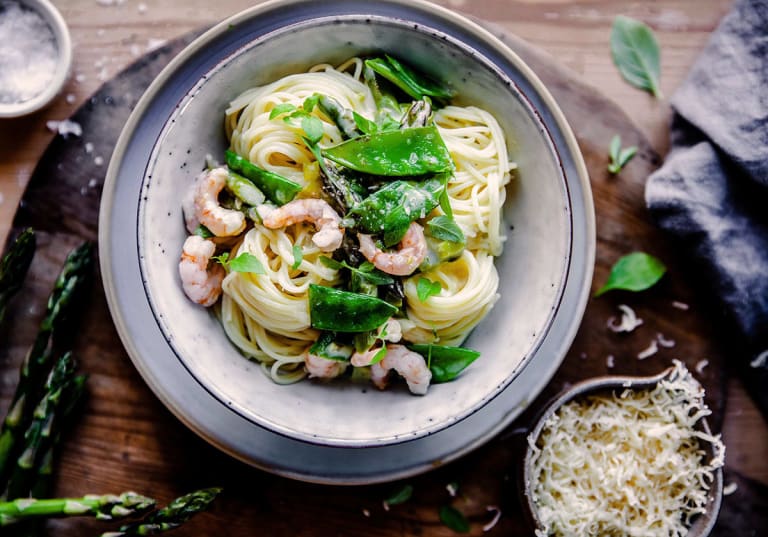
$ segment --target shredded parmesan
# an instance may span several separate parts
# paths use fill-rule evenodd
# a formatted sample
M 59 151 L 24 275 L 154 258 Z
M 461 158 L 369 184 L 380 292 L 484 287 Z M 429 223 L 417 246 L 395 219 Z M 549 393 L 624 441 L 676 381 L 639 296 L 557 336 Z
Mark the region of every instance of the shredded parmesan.
M 485 509 L 489 512 L 493 512 L 494 514 L 492 519 L 482 527 L 483 532 L 487 532 L 494 528 L 500 519 L 502 513 L 499 507 L 494 505 L 488 505 Z
M 695 365 L 695 369 L 698 374 L 702 374 L 704 369 L 709 365 L 709 361 L 705 359 L 702 360 L 701 360 Z
M 643 360 L 657 353 L 658 351 L 658 345 L 656 340 L 653 340 L 647 348 L 640 352 L 637 356 L 638 360 Z
M 615 317 L 610 318 L 607 323 L 607 327 L 614 332 L 631 332 L 644 323 L 643 320 L 637 317 L 637 316 L 633 309 L 623 303 L 617 306 L 622 312 L 621 320 L 618 324 Z
M 674 347 L 676 343 L 673 339 L 667 338 L 661 333 L 657 333 L 657 337 L 656 340 L 660 346 L 667 348 L 671 348 Z
M 723 496 L 727 496 L 731 495 L 736 492 L 738 488 L 738 484 L 734 482 L 730 482 L 729 484 L 724 487 L 722 492 Z
M 574 400 L 558 409 L 547 421 L 538 438 L 529 437 L 528 441 L 532 454 L 530 491 L 542 527 L 536 532 L 537 536 L 605 536 L 683 537 L 696 514 L 706 513 L 709 489 L 714 480 L 713 472 L 723 465 L 725 449 L 719 437 L 708 434 L 695 427 L 699 420 L 710 413 L 703 400 L 703 389 L 681 362 L 676 361 L 673 373 L 651 390 L 625 389 L 610 395 L 593 395 Z M 706 461 L 705 444 L 711 444 L 715 458 Z
M 750 363 L 750 367 L 756 368 L 765 366 L 768 361 L 768 348 L 753 359 Z
M 690 306 L 686 303 L 679 301 L 673 301 L 672 304 L 673 307 L 684 311 L 688 311 Z

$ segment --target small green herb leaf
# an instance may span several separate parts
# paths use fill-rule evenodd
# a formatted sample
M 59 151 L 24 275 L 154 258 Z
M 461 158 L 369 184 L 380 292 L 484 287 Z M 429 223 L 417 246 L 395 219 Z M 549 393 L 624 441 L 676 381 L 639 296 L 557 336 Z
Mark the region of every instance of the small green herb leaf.
M 271 120 L 275 118 L 284 114 L 292 112 L 296 110 L 295 106 L 289 103 L 283 103 L 274 107 L 270 112 L 269 119 Z
M 634 252 L 619 259 L 614 265 L 605 285 L 596 292 L 594 296 L 599 296 L 608 291 L 616 289 L 632 291 L 641 291 L 649 288 L 659 281 L 666 271 L 665 265 L 652 255 L 642 252 Z
M 423 277 L 418 280 L 417 285 L 417 294 L 420 301 L 423 302 L 427 300 L 431 296 L 439 294 L 442 288 L 441 284 L 439 282 L 435 282 Z
M 633 146 L 622 149 L 621 146 L 621 139 L 619 135 L 615 135 L 612 140 L 609 149 L 609 156 L 611 161 L 608 166 L 608 171 L 613 174 L 619 173 L 622 169 L 637 152 L 637 147 Z
M 257 258 L 248 252 L 243 252 L 227 263 L 230 270 L 237 272 L 241 272 L 259 274 L 266 274 L 265 268 Z
M 439 514 L 440 521 L 454 531 L 458 533 L 467 533 L 470 529 L 470 524 L 464 515 L 454 507 L 447 505 L 440 507 Z
M 198 224 L 194 231 L 194 235 L 200 236 L 205 239 L 211 238 L 215 236 L 207 227 L 202 224 Z
M 463 232 L 456 222 L 450 217 L 441 215 L 431 219 L 427 223 L 430 236 L 438 239 L 461 244 L 465 244 L 465 237 Z
M 353 111 L 352 113 L 353 115 L 354 121 L 358 129 L 364 134 L 375 134 L 378 130 L 378 126 L 373 122 Z
M 321 263 L 327 267 L 332 269 L 337 270 L 341 269 L 344 265 L 340 262 L 326 256 L 320 256 L 319 259 Z
M 293 253 L 294 261 L 292 265 L 292 269 L 295 270 L 300 266 L 303 259 L 303 252 L 301 246 L 297 244 L 294 244 L 292 249 Z
M 376 364 L 377 363 L 384 359 L 387 353 L 387 349 L 384 345 L 374 356 L 370 361 L 370 365 Z
M 660 56 L 659 47 L 652 30 L 642 22 L 625 16 L 617 16 L 614 20 L 610 38 L 611 51 L 614 62 L 624 79 L 634 86 L 652 93 L 654 97 L 662 97 L 659 87 L 660 69 Z
M 316 93 L 304 100 L 302 108 L 305 112 L 310 113 L 317 105 L 321 95 Z
M 412 496 L 414 490 L 412 485 L 406 484 L 386 499 L 385 500 L 386 504 L 390 505 L 396 505 L 404 503 L 408 501 Z
M 216 262 L 217 262 L 226 268 L 228 266 L 229 258 L 229 253 L 227 252 L 223 252 L 223 253 L 217 256 L 213 256 L 211 259 Z
M 393 278 L 375 268 L 373 264 L 369 262 L 362 263 L 359 267 L 355 268 L 342 261 L 341 262 L 325 256 L 320 256 L 320 262 L 327 267 L 335 270 L 339 270 L 345 268 L 356 274 L 366 281 L 375 285 L 387 285 L 394 282 Z
M 323 124 L 321 120 L 312 116 L 306 116 L 302 118 L 301 125 L 309 140 L 312 144 L 316 144 L 323 136 L 324 132 L 323 128 Z

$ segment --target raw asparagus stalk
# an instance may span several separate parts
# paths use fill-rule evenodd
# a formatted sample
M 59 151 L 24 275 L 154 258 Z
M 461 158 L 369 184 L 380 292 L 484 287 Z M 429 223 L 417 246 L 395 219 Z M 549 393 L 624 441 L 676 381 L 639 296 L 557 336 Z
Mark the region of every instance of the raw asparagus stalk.
M 206 510 L 220 492 L 221 488 L 209 488 L 199 490 L 180 497 L 174 500 L 166 507 L 149 514 L 144 520 L 123 526 L 117 532 L 106 532 L 100 537 L 124 537 L 156 535 L 176 528 L 188 521 L 191 517 L 200 512 Z
M 33 258 L 36 246 L 36 238 L 33 230 L 29 228 L 23 231 L 16 239 L 0 262 L 0 325 L 3 321 L 9 301 L 20 289 Z
M 70 399 L 81 394 L 85 376 L 75 376 L 75 362 L 70 353 L 66 353 L 57 361 L 46 382 L 44 395 L 35 409 L 32 421 L 27 430 L 20 446 L 21 452 L 17 459 L 4 495 L 8 500 L 29 496 L 36 477 L 38 467 L 44 454 L 52 447 L 55 433 L 62 418 L 62 414 L 67 407 L 72 405 Z
M 89 495 L 79 498 L 35 499 L 26 498 L 0 503 L 0 526 L 6 526 L 24 520 L 36 518 L 46 518 L 76 516 L 93 516 L 101 520 L 110 520 L 143 514 L 155 505 L 155 500 L 132 492 L 127 492 L 119 495 Z
M 9 409 L 0 429 L 0 484 L 4 484 L 13 461 L 19 436 L 27 427 L 38 396 L 51 367 L 54 341 L 68 318 L 74 306 L 80 299 L 89 275 L 93 260 L 92 247 L 89 243 L 85 243 L 70 253 L 55 283 L 47 304 L 46 314 L 40 326 L 37 336 L 22 365 L 16 391 L 10 404 Z

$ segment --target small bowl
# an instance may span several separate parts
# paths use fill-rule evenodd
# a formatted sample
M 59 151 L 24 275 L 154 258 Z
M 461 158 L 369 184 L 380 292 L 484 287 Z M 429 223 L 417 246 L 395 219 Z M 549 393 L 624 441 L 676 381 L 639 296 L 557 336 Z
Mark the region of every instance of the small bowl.
M 72 45 L 69 31 L 66 22 L 53 4 L 48 0 L 17 0 L 22 6 L 33 10 L 38 13 L 51 29 L 57 45 L 58 59 L 55 70 L 51 79 L 43 90 L 32 98 L 16 103 L 0 103 L 0 118 L 13 118 L 28 115 L 41 109 L 50 103 L 61 91 L 69 75 L 72 62 Z
M 159 369 L 162 364 L 178 362 L 214 399 L 249 422 L 278 435 L 315 445 L 354 448 L 383 447 L 428 437 L 479 413 L 511 385 L 532 360 L 544 361 L 555 370 L 576 333 L 588 295 L 594 259 L 594 214 L 588 177 L 576 140 L 552 96 L 522 60 L 484 29 L 446 9 L 423 1 L 389 0 L 376 2 L 287 0 L 260 4 L 214 27 L 177 56 L 157 78 L 137 106 L 118 142 L 107 175 L 100 213 L 100 249 L 105 287 L 113 317 L 131 358 L 150 385 L 186 423 L 200 420 L 188 410 L 189 403 L 171 394 L 178 380 Z M 178 274 L 179 253 L 186 237 L 179 196 L 199 172 L 207 154 L 222 155 L 228 144 L 223 131 L 223 109 L 242 91 L 322 62 L 338 63 L 350 57 L 384 52 L 400 57 L 437 79 L 448 80 L 468 104 L 480 104 L 494 113 L 509 136 L 509 151 L 518 164 L 518 174 L 509 187 L 504 212 L 505 224 L 514 227 L 496 264 L 500 277 L 500 300 L 465 342 L 483 355 L 455 381 L 432 386 L 425 397 L 413 397 L 402 389 L 379 392 L 367 384 L 305 381 L 287 386 L 277 385 L 235 349 L 213 314 L 191 303 L 182 292 Z M 503 419 L 508 419 L 521 409 L 510 408 Z
M 669 378 L 676 370 L 673 366 L 656 375 L 647 377 L 621 376 L 604 376 L 580 382 L 570 387 L 548 404 L 544 408 L 535 420 L 534 425 L 526 438 L 525 456 L 522 462 L 522 502 L 528 521 L 536 531 L 541 531 L 542 527 L 531 492 L 533 487 L 532 456 L 531 444 L 537 441 L 548 419 L 564 405 L 578 398 L 604 393 L 609 393 L 626 389 L 639 390 L 652 390 L 662 381 Z M 723 479 L 722 468 L 718 468 L 713 472 L 714 479 L 709 490 L 707 512 L 696 516 L 688 532 L 687 537 L 707 537 L 716 523 L 722 499 Z M 707 421 L 703 418 L 697 422 L 697 427 L 707 434 L 711 434 Z M 703 445 L 706 456 L 711 458 L 715 456 L 712 444 L 707 443 Z

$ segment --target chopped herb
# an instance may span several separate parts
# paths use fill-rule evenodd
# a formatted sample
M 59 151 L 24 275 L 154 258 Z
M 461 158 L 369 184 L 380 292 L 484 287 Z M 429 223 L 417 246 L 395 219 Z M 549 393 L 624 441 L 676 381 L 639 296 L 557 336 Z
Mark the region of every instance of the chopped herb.
M 239 272 L 259 274 L 267 274 L 263 265 L 255 256 L 247 252 L 243 252 L 233 259 L 229 259 L 229 252 L 225 252 L 220 255 L 213 258 L 230 271 Z
M 421 302 L 425 302 L 429 297 L 439 294 L 442 288 L 441 284 L 438 282 L 432 281 L 426 278 L 422 277 L 417 281 L 417 293 L 418 297 Z
M 431 219 L 426 223 L 431 236 L 438 239 L 461 244 L 465 244 L 466 240 L 463 232 L 456 222 L 451 217 L 442 215 Z
M 467 533 L 470 529 L 470 524 L 464 515 L 454 507 L 447 505 L 440 507 L 439 514 L 440 521 L 454 531 L 458 533 Z
M 305 133 L 307 138 L 312 144 L 316 144 L 323 136 L 324 132 L 323 127 L 323 122 L 316 117 L 307 115 L 301 119 L 301 126 Z
M 289 103 L 283 103 L 274 107 L 270 112 L 269 119 L 271 120 L 276 118 L 284 114 L 287 114 L 295 111 L 296 107 Z
M 610 164 L 608 166 L 608 171 L 613 174 L 619 173 L 622 169 L 635 155 L 637 151 L 637 147 L 633 146 L 621 149 L 621 138 L 617 133 L 612 140 L 609 149 L 609 156 L 611 160 Z
M 378 130 L 378 126 L 373 122 L 353 111 L 352 112 L 355 124 L 360 131 L 364 134 L 375 134 Z
M 641 291 L 649 288 L 659 281 L 666 271 L 665 265 L 652 255 L 642 252 L 634 252 L 619 259 L 614 265 L 606 283 L 595 293 L 595 297 L 599 296 L 608 291 L 616 289 L 632 291 Z
M 652 30 L 642 22 L 625 16 L 617 16 L 614 20 L 610 38 L 611 51 L 614 62 L 624 79 L 635 87 L 648 91 L 655 97 L 662 97 L 659 87 L 660 69 L 660 56 L 659 47 Z
M 302 107 L 304 111 L 308 113 L 312 112 L 317 105 L 321 95 L 316 93 L 304 100 Z
M 412 497 L 413 491 L 413 486 L 409 484 L 404 484 L 401 488 L 397 490 L 385 500 L 386 504 L 391 505 L 396 505 L 404 503 L 408 501 Z
M 353 267 L 343 261 L 338 261 L 325 256 L 321 256 L 320 260 L 322 264 L 331 269 L 338 270 L 342 268 L 346 268 L 364 280 L 375 285 L 388 285 L 394 283 L 394 279 L 386 274 L 375 268 L 373 264 L 369 262 L 364 262 L 358 267 Z
M 301 265 L 303 258 L 303 252 L 301 246 L 297 244 L 294 244 L 292 249 L 293 253 L 294 261 L 292 265 L 292 269 L 295 270 Z

